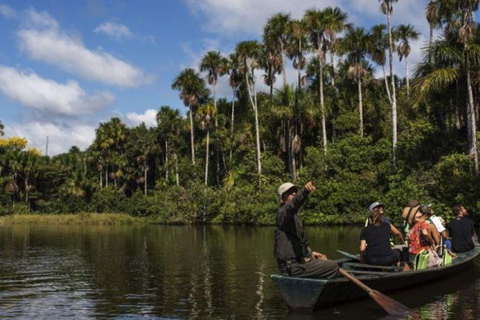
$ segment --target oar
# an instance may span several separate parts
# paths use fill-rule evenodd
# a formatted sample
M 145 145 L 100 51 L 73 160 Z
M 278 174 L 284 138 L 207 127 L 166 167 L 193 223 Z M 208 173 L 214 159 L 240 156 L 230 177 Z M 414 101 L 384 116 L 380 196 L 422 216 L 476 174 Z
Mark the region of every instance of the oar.
M 411 311 L 408 307 L 377 291 L 372 289 L 366 285 L 358 279 L 343 269 L 339 267 L 339 272 L 345 277 L 357 285 L 369 294 L 370 297 L 374 299 L 376 303 L 380 305 L 388 314 L 393 315 L 404 315 Z

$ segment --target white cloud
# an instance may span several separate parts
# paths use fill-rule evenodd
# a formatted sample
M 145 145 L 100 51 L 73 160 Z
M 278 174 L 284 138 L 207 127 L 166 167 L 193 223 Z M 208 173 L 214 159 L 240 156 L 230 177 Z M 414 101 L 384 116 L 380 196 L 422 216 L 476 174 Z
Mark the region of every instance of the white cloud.
M 320 2 L 316 0 L 293 1 L 289 0 L 231 0 L 227 1 L 221 0 L 184 0 L 192 12 L 202 17 L 204 29 L 215 34 L 226 35 L 233 35 L 245 37 L 260 37 L 267 19 L 278 12 L 286 12 L 291 14 L 292 18 L 298 19 L 302 17 L 307 9 L 316 8 L 321 9 L 329 6 L 338 7 L 348 14 L 348 21 L 368 29 L 372 25 L 380 23 L 386 24 L 386 17 L 380 10 L 380 2 L 373 0 L 324 0 Z M 421 60 L 421 49 L 427 41 L 429 29 L 428 24 L 424 16 L 426 1 L 410 0 L 403 0 L 394 4 L 394 10 L 392 20 L 394 25 L 403 24 L 412 24 L 422 35 L 421 39 L 411 43 L 412 51 L 409 59 L 411 67 Z M 396 73 L 400 76 L 404 76 L 404 67 L 398 63 L 398 58 L 394 55 Z M 193 61 L 196 54 L 184 49 Z M 288 60 L 286 64 L 292 64 Z M 291 76 L 287 79 L 291 82 Z
M 129 38 L 133 37 L 133 34 L 128 27 L 122 24 L 114 22 L 105 22 L 93 30 L 94 32 L 98 34 L 102 34 L 113 38 L 116 40 L 121 40 L 125 38 Z
M 157 125 L 157 121 L 156 118 L 157 114 L 157 110 L 152 109 L 148 109 L 142 114 L 134 113 L 136 112 L 127 113 L 126 118 L 128 123 L 132 126 L 136 126 L 144 122 L 147 127 L 153 127 Z
M 39 13 L 31 8 L 27 13 L 25 22 L 22 28 L 17 32 L 20 48 L 33 59 L 43 61 L 61 68 L 66 71 L 92 80 L 123 87 L 134 87 L 153 81 L 151 77 L 145 75 L 142 70 L 130 64 L 119 59 L 108 53 L 101 50 L 91 50 L 86 47 L 78 37 L 71 36 L 59 29 L 57 21 L 51 17 L 48 13 Z
M 87 124 L 65 124 L 61 125 L 45 122 L 29 122 L 25 123 L 14 123 L 10 126 L 5 126 L 6 137 L 13 137 L 11 136 L 23 137 L 27 139 L 29 147 L 34 147 L 40 150 L 45 154 L 46 148 L 46 140 L 48 135 L 48 155 L 51 156 L 66 152 L 73 146 L 77 146 L 81 149 L 84 149 L 91 145 L 95 137 L 95 127 Z
M 37 111 L 60 115 L 68 115 L 70 116 L 91 113 L 100 110 L 104 108 L 113 102 L 114 98 L 112 94 L 104 92 L 93 95 L 89 95 L 74 81 L 70 81 L 65 84 L 58 83 L 52 80 L 43 78 L 32 72 L 27 73 L 8 67 L 0 65 L 0 89 L 5 95 L 21 104 Z
M 18 14 L 15 10 L 7 5 L 4 4 L 0 4 L 0 14 L 6 18 L 9 19 L 17 18 Z

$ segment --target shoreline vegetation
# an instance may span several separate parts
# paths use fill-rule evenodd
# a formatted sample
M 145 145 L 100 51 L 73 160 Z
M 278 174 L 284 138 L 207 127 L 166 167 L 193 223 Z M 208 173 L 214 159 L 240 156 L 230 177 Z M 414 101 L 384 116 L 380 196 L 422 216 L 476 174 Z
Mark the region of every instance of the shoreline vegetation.
M 420 36 L 413 25 L 402 25 L 402 17 L 396 15 L 396 1 L 381 0 L 386 23 L 366 28 L 349 23 L 348 15 L 339 8 L 309 9 L 299 20 L 287 13 L 277 13 L 265 21 L 262 39 L 240 41 L 228 56 L 218 51 L 205 52 L 196 70 L 192 68 L 181 70 L 170 86 L 177 91 L 185 107 L 183 111 L 159 104 L 155 125 L 149 128 L 145 123 L 131 128 L 117 116 L 98 125 L 91 145 L 83 151 L 74 146 L 67 153 L 44 157 L 39 150 L 28 148 L 28 142 L 20 137 L 1 138 L 4 126 L 0 124 L 0 216 L 15 213 L 36 213 L 32 219 L 20 216 L 5 217 L 6 221 L 36 221 L 54 219 L 50 214 L 73 213 L 60 219 L 61 223 L 108 223 L 134 221 L 122 216 L 101 216 L 96 213 L 120 212 L 158 224 L 199 224 L 274 225 L 279 202 L 276 190 L 281 183 L 289 181 L 301 186 L 307 181 L 314 181 L 317 189 L 300 213 L 305 225 L 343 225 L 365 222 L 368 204 L 378 200 L 386 204 L 386 217 L 398 226 L 401 221 L 401 210 L 410 199 L 432 205 L 436 214 L 448 221 L 452 218 L 451 205 L 462 204 L 474 215 L 480 213 L 480 181 L 477 141 L 480 137 L 477 117 L 480 113 L 480 27 L 474 19 L 479 1 L 429 1 L 426 18 L 436 35 L 425 45 L 420 62 L 408 73 L 408 58 L 412 42 Z M 405 78 L 394 74 L 393 63 L 399 60 L 405 64 Z M 229 83 L 227 98 L 216 95 L 226 89 L 216 84 Z M 287 79 L 286 69 L 294 66 L 296 75 Z
M 93 213 L 79 213 L 77 214 L 19 214 L 5 215 L 0 217 L 0 226 L 4 226 L 28 224 L 68 225 L 124 225 L 143 224 L 147 223 L 147 220 L 143 218 L 133 217 L 127 214 L 117 213 L 103 213 L 99 214 Z

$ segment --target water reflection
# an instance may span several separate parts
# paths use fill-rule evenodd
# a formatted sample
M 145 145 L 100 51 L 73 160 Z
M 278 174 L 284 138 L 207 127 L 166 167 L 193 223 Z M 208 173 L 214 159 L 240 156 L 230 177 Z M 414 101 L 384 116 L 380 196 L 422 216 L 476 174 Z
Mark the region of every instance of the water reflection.
M 0 228 L 0 317 L 37 318 L 75 317 L 80 319 L 99 318 L 127 318 L 150 317 L 183 318 L 226 318 L 353 319 L 380 319 L 385 317 L 385 312 L 373 302 L 366 299 L 304 315 L 289 312 L 278 289 L 268 277 L 277 271 L 272 252 L 274 228 L 169 226 L 98 226 L 94 227 L 54 226 L 17 226 Z M 461 317 L 468 320 L 480 313 L 479 288 L 479 266 L 469 272 L 425 286 L 391 294 L 393 298 L 414 309 L 406 319 L 451 319 Z M 325 253 L 331 258 L 340 258 L 337 249 L 353 252 L 357 250 L 360 229 L 351 227 L 323 228 L 310 228 L 308 235 L 312 248 Z

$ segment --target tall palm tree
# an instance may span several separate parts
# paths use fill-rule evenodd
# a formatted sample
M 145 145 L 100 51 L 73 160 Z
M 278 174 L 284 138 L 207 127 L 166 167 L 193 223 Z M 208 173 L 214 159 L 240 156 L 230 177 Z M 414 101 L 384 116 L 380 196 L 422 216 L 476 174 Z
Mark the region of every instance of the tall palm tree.
M 282 65 L 281 56 L 269 45 L 262 45 L 262 52 L 260 56 L 260 65 L 264 68 L 265 72 L 263 79 L 265 84 L 270 87 L 270 97 L 272 100 L 273 94 L 273 86 L 276 80 L 276 74 L 281 74 L 281 63 Z
M 206 143 L 205 164 L 205 186 L 209 185 L 208 184 L 209 159 L 210 129 L 211 120 L 215 117 L 217 110 L 215 105 L 211 103 L 206 104 L 201 106 L 198 111 L 198 115 L 201 119 L 201 123 L 202 129 L 206 131 Z
M 380 8 L 382 12 L 386 15 L 387 19 L 387 25 L 389 41 L 389 45 L 388 49 L 389 55 L 389 65 L 391 85 L 391 90 L 392 118 L 392 138 L 393 158 L 393 162 L 395 166 L 396 161 L 396 157 L 397 133 L 397 110 L 396 91 L 396 87 L 393 66 L 393 53 L 394 47 L 392 29 L 392 23 L 391 19 L 393 11 L 393 3 L 399 2 L 396 0 L 378 0 L 381 4 Z
M 362 28 L 358 27 L 354 29 L 349 29 L 339 44 L 339 53 L 345 54 L 347 55 L 347 59 L 350 65 L 348 73 L 352 78 L 356 80 L 358 87 L 358 103 L 360 126 L 360 136 L 363 136 L 364 129 L 363 122 L 362 80 L 367 74 L 368 66 L 365 61 L 368 54 L 372 50 L 373 42 L 371 35 Z
M 229 84 L 232 89 L 233 96 L 231 106 L 231 116 L 230 137 L 231 141 L 233 138 L 235 118 L 235 101 L 239 91 L 241 83 L 242 83 L 242 79 L 239 68 L 239 59 L 237 53 L 232 53 L 226 58 L 224 58 L 223 62 L 222 73 L 229 75 Z M 234 149 L 230 148 L 230 159 L 232 159 L 233 154 L 233 150 Z
M 261 175 L 262 171 L 261 162 L 260 137 L 259 127 L 258 108 L 255 81 L 255 70 L 258 65 L 258 61 L 260 53 L 260 46 L 256 40 L 246 41 L 238 43 L 235 50 L 239 60 L 239 63 L 243 71 L 245 78 L 245 82 L 247 86 L 248 94 L 254 112 L 255 120 L 256 145 L 257 153 L 257 168 L 259 183 L 259 187 L 261 184 Z
M 319 95 L 320 109 L 322 116 L 322 136 L 324 151 L 326 154 L 327 150 L 326 118 L 326 111 L 324 99 L 324 78 L 323 73 L 324 69 L 326 48 L 325 41 L 325 35 L 327 20 L 328 17 L 324 11 L 313 9 L 305 11 L 304 18 L 308 28 L 310 37 L 310 42 L 316 51 L 319 64 L 318 78 L 319 82 Z
M 398 44 L 397 49 L 398 54 L 400 62 L 404 56 L 405 60 L 405 74 L 406 80 L 407 98 L 408 102 L 410 98 L 409 72 L 408 65 L 408 57 L 410 53 L 411 49 L 410 42 L 412 40 L 417 41 L 420 35 L 420 34 L 412 25 L 408 24 L 407 25 L 401 24 L 395 29 L 396 36 L 400 41 L 399 46 Z
M 193 116 L 195 109 L 199 104 L 202 98 L 208 95 L 208 89 L 205 88 L 205 82 L 195 70 L 189 68 L 183 70 L 174 80 L 171 87 L 175 90 L 179 90 L 180 92 L 179 96 L 183 101 L 184 105 L 189 108 L 190 129 L 191 133 L 191 156 L 192 164 L 195 165 L 194 135 L 194 131 Z
M 302 85 L 302 77 L 301 72 L 305 67 L 307 61 L 305 55 L 308 44 L 307 33 L 308 29 L 306 24 L 304 20 L 293 20 L 289 25 L 289 41 L 288 54 L 289 58 L 293 60 L 293 67 L 297 70 L 298 82 L 297 86 L 297 90 L 300 90 Z
M 214 108 L 217 109 L 217 103 L 216 88 L 218 77 L 226 73 L 221 69 L 225 67 L 225 61 L 223 56 L 217 51 L 208 51 L 202 59 L 200 63 L 200 71 L 208 71 L 208 83 L 212 86 L 213 96 L 213 100 Z M 216 133 L 216 142 L 215 146 L 216 152 L 216 173 L 217 185 L 221 186 L 220 169 L 220 142 L 218 138 L 218 120 L 216 116 L 214 116 L 215 129 Z
M 337 7 L 333 8 L 328 6 L 324 11 L 326 17 L 325 30 L 326 49 L 330 51 L 331 64 L 332 68 L 332 86 L 334 86 L 334 81 L 335 67 L 334 60 L 338 33 L 342 32 L 346 29 L 351 28 L 351 24 L 347 23 L 347 19 L 348 15 L 339 8 Z
M 386 63 L 386 51 L 389 45 L 388 42 L 388 36 L 385 32 L 387 27 L 383 24 L 373 25 L 370 31 L 372 37 L 373 45 L 371 53 L 370 52 L 373 63 L 374 62 L 382 68 L 383 76 L 386 90 L 388 98 L 390 103 L 392 103 L 392 99 L 389 87 L 388 80 L 385 67 Z
M 285 54 L 287 45 L 288 37 L 288 28 L 291 18 L 289 13 L 277 13 L 268 19 L 264 28 L 263 37 L 263 42 L 267 45 L 271 45 L 280 56 L 281 58 L 281 68 L 283 75 L 283 85 L 287 85 L 287 80 L 285 66 Z

